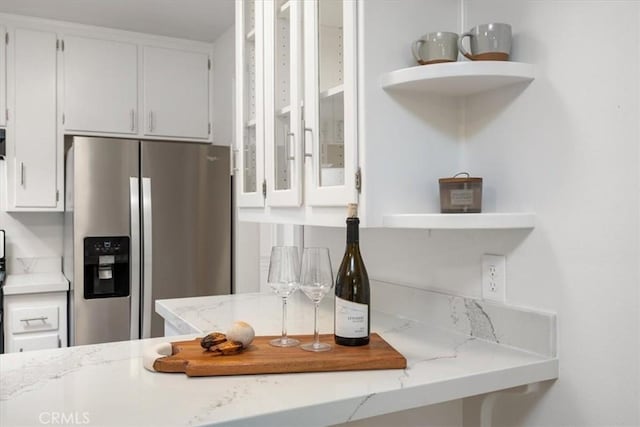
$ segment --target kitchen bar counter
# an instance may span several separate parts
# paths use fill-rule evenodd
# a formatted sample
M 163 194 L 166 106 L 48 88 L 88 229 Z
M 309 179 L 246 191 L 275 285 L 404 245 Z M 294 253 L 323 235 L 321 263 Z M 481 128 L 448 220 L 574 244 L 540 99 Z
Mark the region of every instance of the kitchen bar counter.
M 402 317 L 378 311 L 372 311 L 372 328 L 407 358 L 408 366 L 403 370 L 395 370 L 193 378 L 184 375 L 148 372 L 142 367 L 142 355 L 145 348 L 161 341 L 188 339 L 201 333 L 175 337 L 95 345 L 0 356 L 0 425 L 37 425 L 66 417 L 68 423 L 95 425 L 255 425 L 328 425 L 461 398 L 555 378 L 558 374 L 558 361 L 554 354 L 555 340 L 555 316 L 497 306 L 482 305 L 474 300 L 408 289 Z M 240 295 L 157 301 L 156 310 L 177 330 L 192 332 L 223 330 L 235 319 L 251 322 L 259 335 L 278 335 L 280 328 L 280 299 L 270 294 L 245 294 Z M 300 293 L 291 300 L 289 316 L 290 333 L 313 333 L 312 306 Z M 514 347 L 513 323 L 516 314 L 521 313 L 517 327 L 534 341 L 525 344 L 525 350 Z M 321 332 L 331 329 L 331 300 L 326 300 L 321 313 Z M 385 284 L 376 284 L 377 295 L 384 300 L 386 292 L 398 292 Z M 416 294 L 434 297 L 420 303 Z M 546 348 L 553 354 L 541 354 Z

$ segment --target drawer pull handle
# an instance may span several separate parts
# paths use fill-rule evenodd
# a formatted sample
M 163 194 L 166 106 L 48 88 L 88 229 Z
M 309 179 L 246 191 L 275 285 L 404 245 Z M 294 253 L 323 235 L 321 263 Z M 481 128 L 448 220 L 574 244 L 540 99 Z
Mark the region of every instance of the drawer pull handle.
M 49 318 L 46 316 L 42 316 L 40 317 L 30 318 L 24 319 L 20 319 L 21 322 L 26 322 L 28 326 L 30 321 L 41 321 L 46 324 L 46 320 Z

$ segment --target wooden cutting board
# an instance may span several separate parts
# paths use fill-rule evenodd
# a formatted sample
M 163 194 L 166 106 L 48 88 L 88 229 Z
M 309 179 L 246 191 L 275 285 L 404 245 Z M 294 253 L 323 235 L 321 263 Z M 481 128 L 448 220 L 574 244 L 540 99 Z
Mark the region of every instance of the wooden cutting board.
M 272 336 L 257 336 L 250 346 L 237 355 L 215 356 L 201 348 L 199 338 L 192 340 L 172 343 L 172 355 L 159 358 L 153 363 L 153 370 L 160 372 L 183 372 L 190 376 L 214 376 L 231 375 L 318 372 L 385 369 L 402 369 L 406 367 L 406 359 L 376 333 L 371 333 L 369 344 L 365 346 L 351 347 L 336 345 L 331 334 L 321 335 L 320 340 L 332 345 L 332 350 L 323 352 L 309 352 L 297 347 L 284 348 L 271 346 L 268 341 L 278 337 Z M 302 343 L 313 341 L 313 336 L 292 336 Z

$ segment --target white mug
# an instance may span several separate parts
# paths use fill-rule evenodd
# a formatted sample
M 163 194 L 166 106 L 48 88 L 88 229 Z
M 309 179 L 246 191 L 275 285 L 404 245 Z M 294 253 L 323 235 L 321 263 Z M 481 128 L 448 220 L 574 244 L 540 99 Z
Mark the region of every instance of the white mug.
M 493 60 L 508 61 L 510 56 L 512 34 L 510 25 L 502 23 L 480 24 L 460 36 L 458 40 L 458 47 L 461 53 L 470 60 Z M 470 40 L 470 52 L 465 49 L 462 42 L 468 36 Z
M 419 64 L 423 65 L 446 62 L 453 62 L 457 61 L 458 53 L 458 34 L 450 32 L 434 32 L 423 35 L 420 39 L 415 41 L 412 46 L 412 52 L 414 57 Z

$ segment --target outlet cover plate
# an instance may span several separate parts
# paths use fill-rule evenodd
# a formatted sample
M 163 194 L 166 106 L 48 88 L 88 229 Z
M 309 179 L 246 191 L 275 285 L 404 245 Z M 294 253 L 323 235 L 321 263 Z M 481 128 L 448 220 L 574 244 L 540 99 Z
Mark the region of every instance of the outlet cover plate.
M 482 299 L 495 301 L 504 303 L 506 300 L 506 257 L 502 255 L 484 254 L 482 260 Z

